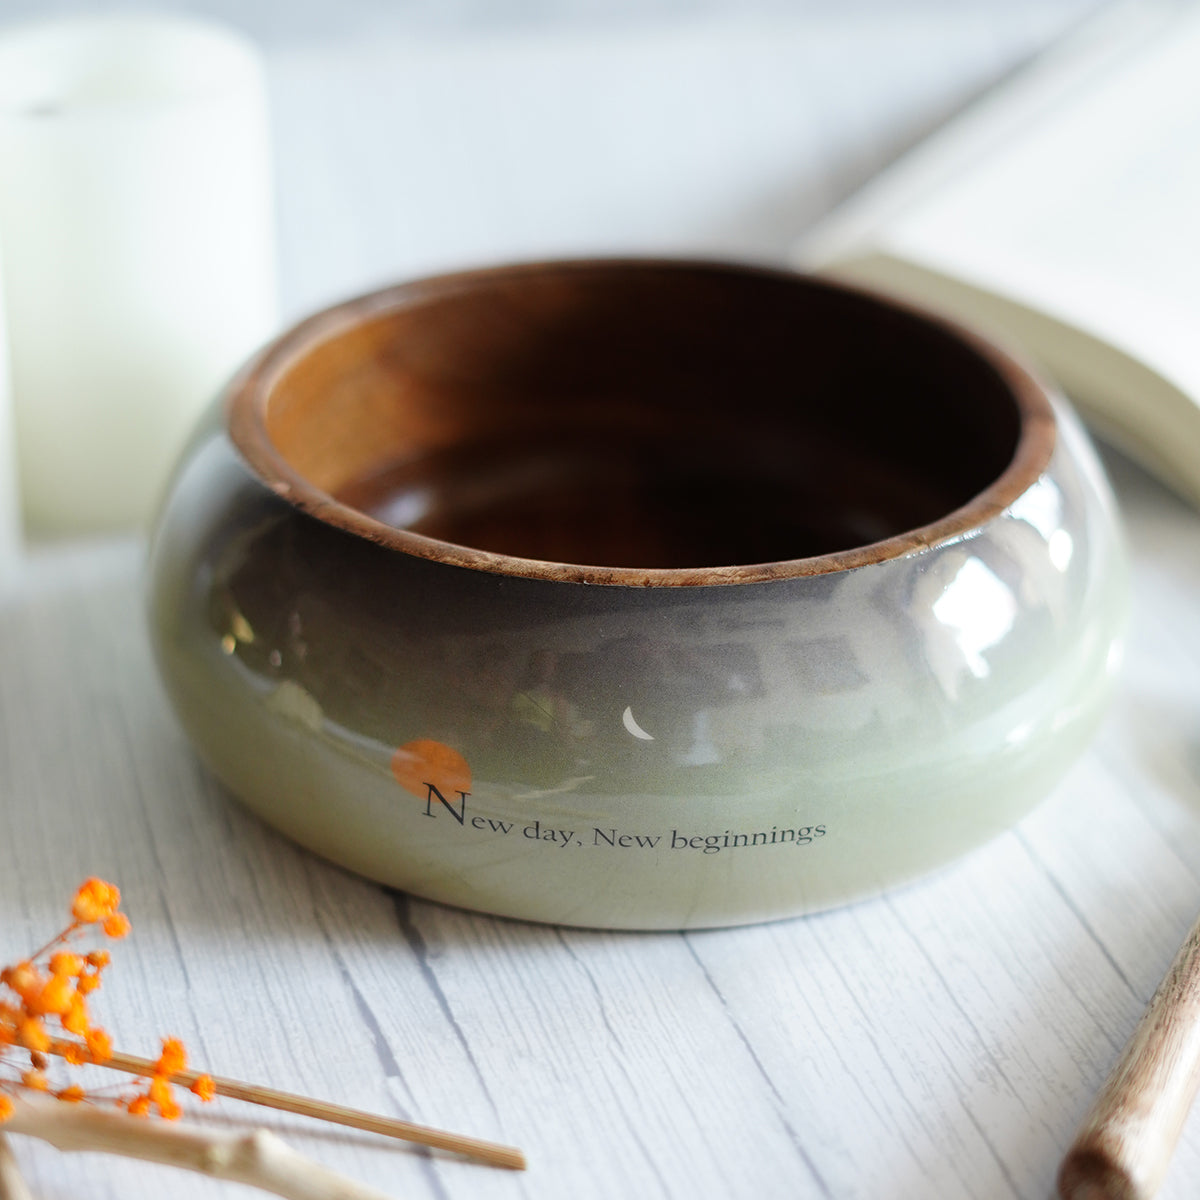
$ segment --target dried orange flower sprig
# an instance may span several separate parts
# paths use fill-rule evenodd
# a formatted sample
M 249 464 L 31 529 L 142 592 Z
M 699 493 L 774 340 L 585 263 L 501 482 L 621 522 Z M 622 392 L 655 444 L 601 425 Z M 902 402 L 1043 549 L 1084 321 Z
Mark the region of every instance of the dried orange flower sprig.
M 114 1053 L 109 1033 L 92 1022 L 87 998 L 101 986 L 103 971 L 111 964 L 108 950 L 93 950 L 81 955 L 66 948 L 68 943 L 97 930 L 111 940 L 125 937 L 132 929 L 128 917 L 119 911 L 120 893 L 116 886 L 92 877 L 79 886 L 71 907 L 72 923 L 29 958 L 0 970 L 0 1066 L 9 1064 L 14 1050 L 28 1053 L 29 1067 L 13 1079 L 0 1075 L 0 1123 L 13 1113 L 11 1094 L 42 1092 L 68 1102 L 97 1101 L 76 1083 L 53 1089 L 47 1075 L 47 1053 L 62 1057 L 69 1065 L 106 1064 Z M 145 1089 L 107 1101 L 136 1115 L 157 1114 L 171 1121 L 182 1113 L 170 1080 L 187 1068 L 186 1050 L 178 1039 L 166 1038 Z M 210 1076 L 199 1076 L 189 1089 L 205 1102 L 212 1099 L 216 1089 Z M 54 1024 L 72 1038 L 54 1037 Z
M 526 1162 L 520 1149 L 468 1136 L 188 1069 L 186 1051 L 179 1039 L 165 1038 L 157 1061 L 116 1051 L 108 1034 L 92 1022 L 87 1002 L 111 961 L 105 949 L 76 954 L 67 944 L 90 933 L 118 940 L 131 932 L 128 918 L 121 912 L 118 888 L 94 877 L 79 887 L 71 907 L 72 920 L 68 927 L 26 960 L 0 971 L 0 1153 L 4 1152 L 6 1131 L 42 1138 L 62 1149 L 107 1151 L 174 1165 L 246 1183 L 298 1200 L 379 1200 L 381 1193 L 345 1180 L 294 1153 L 263 1130 L 245 1136 L 213 1135 L 184 1127 L 129 1119 L 156 1114 L 173 1121 L 182 1114 L 173 1089 L 178 1083 L 206 1102 L 219 1095 L 449 1151 L 501 1167 L 524 1170 Z M 54 1089 L 46 1075 L 49 1053 L 71 1065 L 96 1064 L 139 1077 L 145 1085 L 121 1097 L 105 1098 L 74 1083 Z M 20 1071 L 13 1056 L 28 1053 L 28 1069 Z M 48 1093 L 66 1104 L 47 1104 L 38 1093 Z M 16 1077 L 5 1077 L 5 1067 L 18 1069 Z

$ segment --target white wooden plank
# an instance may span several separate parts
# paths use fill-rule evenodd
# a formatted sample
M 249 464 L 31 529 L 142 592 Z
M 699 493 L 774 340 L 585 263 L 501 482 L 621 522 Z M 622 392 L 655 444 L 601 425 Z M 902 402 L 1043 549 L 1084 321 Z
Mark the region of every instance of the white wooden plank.
M 12 960 L 57 926 L 72 887 L 93 871 L 120 881 L 136 927 L 95 1007 L 123 1046 L 152 1052 L 155 1033 L 184 1036 L 197 1058 L 218 1071 L 523 1145 L 532 1159 L 528 1175 L 502 1173 L 281 1117 L 267 1122 L 329 1165 L 406 1198 L 509 1197 L 1046 1196 L 1061 1152 L 1200 904 L 1200 519 L 1116 459 L 1137 574 L 1137 610 L 1124 686 L 1101 737 L 1049 801 L 1017 830 L 932 878 L 838 913 L 746 930 L 640 936 L 538 928 L 400 899 L 297 850 L 231 801 L 194 761 L 156 683 L 141 623 L 140 549 L 133 543 L 45 551 L 0 599 L 0 960 Z M 362 165 L 380 138 L 343 142 L 338 132 L 364 112 L 351 54 L 300 51 L 275 61 L 283 127 L 285 238 L 293 308 L 419 263 L 387 208 L 403 173 L 387 163 L 364 201 Z M 959 27 L 959 43 L 977 58 L 916 88 L 913 62 L 881 70 L 868 97 L 828 68 L 811 93 L 833 124 L 800 149 L 797 172 L 831 190 L 868 169 L 903 130 L 880 114 L 910 96 L 909 116 L 930 112 L 970 75 L 1001 63 L 1016 43 Z M 73 1160 L 23 1140 L 17 1154 L 42 1197 L 211 1199 L 237 1190 L 162 1169 L 90 1156 Z M 1200 1117 L 1192 1115 L 1163 1196 L 1183 1200 L 1200 1187 Z M 372 234 L 357 244 L 305 245 L 325 221 L 344 230 L 352 212 Z M 316 78 L 331 84 L 334 107 L 294 94 Z M 747 208 L 739 237 L 778 234 Z M 246 1108 L 222 1101 L 219 1122 L 242 1121 Z M 717 220 L 687 237 L 735 237 Z M 381 49 L 366 82 L 386 77 L 388 58 Z

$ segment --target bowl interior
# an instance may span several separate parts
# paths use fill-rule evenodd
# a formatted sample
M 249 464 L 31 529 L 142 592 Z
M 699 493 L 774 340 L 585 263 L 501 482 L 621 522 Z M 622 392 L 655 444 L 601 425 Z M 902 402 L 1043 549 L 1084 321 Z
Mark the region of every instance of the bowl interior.
M 1020 373 L 954 330 L 871 297 L 783 272 L 702 264 L 600 262 L 505 269 L 409 285 L 333 310 L 285 339 L 270 370 L 241 398 L 253 407 L 258 461 L 333 502 L 324 512 L 342 510 L 446 544 L 542 562 L 672 570 L 800 560 L 843 552 L 935 525 L 983 494 L 1021 490 L 1036 462 L 1009 478 L 1036 421 L 1052 421 L 1044 396 Z

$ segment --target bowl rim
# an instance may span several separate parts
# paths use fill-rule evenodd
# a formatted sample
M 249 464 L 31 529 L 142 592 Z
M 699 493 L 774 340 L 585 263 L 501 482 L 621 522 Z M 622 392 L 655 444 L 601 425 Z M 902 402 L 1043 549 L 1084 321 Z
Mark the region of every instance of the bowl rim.
M 709 259 L 649 257 L 600 257 L 518 263 L 435 275 L 393 285 L 335 304 L 299 322 L 262 348 L 231 381 L 224 393 L 224 418 L 229 437 L 252 471 L 270 490 L 315 519 L 389 549 L 452 566 L 512 577 L 582 584 L 636 587 L 691 587 L 757 583 L 841 572 L 925 552 L 962 539 L 1003 513 L 1043 475 L 1056 445 L 1057 422 L 1047 389 L 1009 353 L 956 322 L 886 294 L 788 268 Z M 959 342 L 996 372 L 1017 406 L 1020 430 L 1011 460 L 992 482 L 962 505 L 934 521 L 875 542 L 827 554 L 761 563 L 679 568 L 601 566 L 526 558 L 457 544 L 393 526 L 341 502 L 306 479 L 277 451 L 268 434 L 266 415 L 273 388 L 312 348 L 354 327 L 425 300 L 445 298 L 493 280 L 549 273 L 623 270 L 703 272 L 801 282 L 805 286 L 915 318 Z

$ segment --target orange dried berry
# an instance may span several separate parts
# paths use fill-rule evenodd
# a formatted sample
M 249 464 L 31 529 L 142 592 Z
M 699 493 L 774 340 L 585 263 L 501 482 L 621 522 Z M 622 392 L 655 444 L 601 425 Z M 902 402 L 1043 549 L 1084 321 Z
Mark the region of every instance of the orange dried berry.
M 60 1017 L 61 1026 L 69 1032 L 82 1036 L 88 1032 L 90 1023 L 86 1002 L 83 996 L 76 992 L 71 995 L 67 1009 Z
M 13 1103 L 9 1097 L 0 1094 L 0 1124 L 6 1121 L 12 1116 L 14 1109 Z
M 62 1055 L 66 1062 L 71 1065 L 76 1066 L 82 1065 L 89 1060 L 88 1053 L 86 1047 L 73 1043 L 66 1043 L 63 1049 Z
M 45 982 L 40 972 L 30 962 L 22 962 L 4 969 L 0 974 L 0 980 L 16 993 L 27 1003 L 40 992 Z
M 76 982 L 76 989 L 79 994 L 83 995 L 87 995 L 101 986 L 101 981 L 98 975 L 85 973 L 80 975 Z
M 85 1098 L 85 1093 L 83 1088 L 78 1085 L 71 1085 L 56 1093 L 56 1098 L 67 1103 L 81 1103 Z
M 173 1095 L 170 1083 L 163 1076 L 155 1076 L 149 1084 L 148 1093 L 152 1102 L 162 1108 L 165 1104 L 173 1103 Z
M 114 939 L 124 938 L 131 930 L 131 923 L 126 915 L 120 913 L 115 913 L 108 916 L 103 920 L 102 929 L 107 936 Z
M 150 1105 L 149 1097 L 143 1094 L 139 1094 L 129 1101 L 126 1107 L 128 1112 L 133 1116 L 142 1117 L 149 1115 Z
M 75 990 L 70 977 L 65 975 L 54 975 L 42 988 L 36 997 L 27 1002 L 27 1010 L 36 1015 L 52 1014 L 61 1016 L 69 1011 L 75 997 Z
M 160 1114 L 165 1120 L 172 1121 L 179 1120 L 182 1115 L 182 1108 L 173 1100 L 169 1100 L 165 1105 L 159 1104 L 159 1110 Z
M 98 971 L 108 966 L 112 960 L 109 952 L 102 950 L 92 950 L 87 956 L 87 963 Z
M 78 955 L 64 951 L 59 951 L 52 955 L 49 961 L 49 966 L 52 976 L 78 977 L 84 969 L 85 960 Z
M 44 1052 L 50 1048 L 50 1040 L 40 1020 L 35 1016 L 25 1016 L 20 1021 L 17 1031 L 17 1039 L 22 1045 L 31 1050 Z
M 43 1072 L 36 1070 L 31 1070 L 25 1072 L 21 1077 L 21 1081 L 24 1086 L 30 1090 L 36 1091 L 47 1092 L 49 1089 L 48 1081 Z
M 187 1056 L 185 1047 L 179 1039 L 173 1038 L 164 1038 L 162 1044 L 162 1051 L 155 1065 L 155 1075 L 171 1076 L 185 1070 L 187 1065 Z
M 196 1096 L 203 1102 L 207 1103 L 212 1101 L 216 1095 L 216 1086 L 212 1076 L 205 1074 L 198 1077 L 190 1088 L 191 1093 Z
M 96 877 L 92 877 L 85 881 L 77 891 L 71 910 L 74 917 L 79 921 L 85 923 L 97 923 L 114 914 L 120 903 L 120 892 L 118 888 Z
M 86 1031 L 85 1039 L 87 1048 L 93 1063 L 101 1064 L 109 1060 L 112 1056 L 113 1048 L 112 1039 L 107 1032 L 99 1028 L 91 1028 Z

